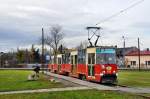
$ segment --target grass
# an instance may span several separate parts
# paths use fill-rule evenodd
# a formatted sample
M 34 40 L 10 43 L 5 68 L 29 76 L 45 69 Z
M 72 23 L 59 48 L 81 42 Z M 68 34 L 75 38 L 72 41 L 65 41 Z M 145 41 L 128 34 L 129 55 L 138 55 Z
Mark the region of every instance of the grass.
M 0 99 L 41 99 L 143 99 L 145 98 L 136 95 L 125 93 L 118 92 L 112 91 L 100 91 L 92 89 L 92 90 L 69 91 L 57 92 L 38 93 L 26 94 L 20 94 L 4 95 L 0 95 Z M 32 71 L 16 70 L 0 70 L 0 91 L 8 91 L 21 90 L 38 89 L 49 88 L 53 88 L 64 87 L 64 85 L 60 83 L 49 82 L 47 76 L 41 74 L 40 77 L 41 78 L 37 81 L 27 81 L 27 79 L 28 75 L 32 73 Z M 123 71 L 119 72 L 119 84 L 123 85 L 143 87 L 149 87 L 150 85 L 150 80 L 149 76 L 150 72 L 142 72 L 132 71 L 134 72 L 128 71 Z M 150 94 L 143 94 L 146 96 L 150 96 Z
M 47 76 L 43 75 L 40 75 L 40 76 L 39 80 L 35 81 L 28 81 L 27 79 L 28 75 L 32 73 L 32 71 L 16 70 L 0 70 L 0 91 L 7 91 L 22 90 L 36 89 L 49 88 L 63 87 L 63 84 L 59 83 L 56 83 L 48 81 L 48 80 Z
M 143 97 L 137 96 L 130 94 L 116 92 L 108 91 L 102 91 L 94 90 L 94 89 L 92 90 L 72 91 L 55 92 L 44 93 L 40 93 L 26 94 L 21 94 L 5 95 L 0 95 L 0 99 L 144 99 Z
M 150 98 L 150 93 L 148 94 L 140 94 L 142 95 Z
M 120 85 L 124 85 L 134 87 L 150 87 L 150 72 L 148 71 L 139 71 L 141 72 L 137 71 L 119 71 L 118 80 L 118 84 Z

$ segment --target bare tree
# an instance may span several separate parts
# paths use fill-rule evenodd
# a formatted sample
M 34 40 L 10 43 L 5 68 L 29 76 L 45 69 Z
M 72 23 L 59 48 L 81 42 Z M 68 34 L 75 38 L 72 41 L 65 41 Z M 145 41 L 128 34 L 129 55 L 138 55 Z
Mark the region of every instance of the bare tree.
M 53 25 L 50 29 L 50 33 L 46 36 L 45 41 L 45 43 L 53 49 L 54 59 L 55 64 L 56 62 L 56 57 L 58 53 L 58 49 L 59 47 L 62 43 L 62 42 L 64 35 L 62 32 L 62 27 L 58 25 Z
M 79 46 L 75 47 L 78 49 L 84 49 L 88 47 L 88 41 L 84 40 L 86 41 L 81 42 L 83 41 L 81 41 Z

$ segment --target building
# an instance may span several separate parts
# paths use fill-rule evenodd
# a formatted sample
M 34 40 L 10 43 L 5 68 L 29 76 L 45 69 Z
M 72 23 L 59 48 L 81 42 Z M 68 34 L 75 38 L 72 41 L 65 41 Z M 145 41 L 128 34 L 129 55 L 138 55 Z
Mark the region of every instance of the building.
M 128 47 L 124 48 L 117 48 L 116 50 L 117 64 L 119 67 L 124 68 L 125 68 L 125 55 L 133 51 L 137 51 L 139 49 L 136 47 Z
M 131 52 L 125 55 L 125 59 L 126 67 L 135 68 L 139 68 L 139 56 L 138 51 L 131 51 Z M 141 51 L 140 52 L 140 68 L 150 68 L 150 52 L 148 48 L 147 50 Z

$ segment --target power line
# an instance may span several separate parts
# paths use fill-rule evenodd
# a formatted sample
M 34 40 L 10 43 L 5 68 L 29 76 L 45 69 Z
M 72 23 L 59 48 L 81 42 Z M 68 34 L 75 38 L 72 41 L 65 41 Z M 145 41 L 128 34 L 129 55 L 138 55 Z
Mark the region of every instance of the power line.
M 142 0 L 138 1 L 126 8 L 122 10 L 121 10 L 118 12 L 114 14 L 109 17 L 108 17 L 101 21 L 96 24 L 97 25 L 98 25 L 111 19 L 121 14 L 122 13 L 123 13 L 128 10 L 143 2 L 145 0 Z

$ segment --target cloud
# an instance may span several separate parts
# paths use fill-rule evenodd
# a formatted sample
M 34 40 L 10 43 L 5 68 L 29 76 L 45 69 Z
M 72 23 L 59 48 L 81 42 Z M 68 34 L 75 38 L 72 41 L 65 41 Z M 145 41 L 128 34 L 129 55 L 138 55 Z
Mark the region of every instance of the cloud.
M 32 12 L 47 12 L 45 13 L 49 12 L 49 9 L 41 7 L 35 6 L 22 6 L 20 5 L 16 7 L 17 9 L 21 11 Z
M 67 46 L 76 46 L 81 41 L 87 40 L 87 31 L 85 28 L 88 26 L 95 26 L 96 23 L 100 22 L 106 18 L 119 11 L 133 4 L 137 0 L 123 0 L 125 1 L 117 0 L 93 0 L 95 1 L 89 0 L 42 0 L 44 1 L 38 0 L 7 0 L 1 1 L 0 8 L 0 14 L 1 12 L 0 21 L 0 42 L 4 42 L 6 46 L 5 45 L 6 50 L 10 46 L 15 47 L 25 45 L 23 44 L 29 45 L 36 42 L 36 41 L 41 35 L 41 28 L 43 25 L 46 33 L 48 33 L 48 29 L 51 25 L 55 24 L 59 24 L 63 27 L 63 31 L 65 34 L 64 42 L 66 42 Z M 148 38 L 150 30 L 149 27 L 150 25 L 149 20 L 150 14 L 147 9 L 150 9 L 149 5 L 150 1 L 146 0 L 134 8 L 133 8 L 106 22 L 98 25 L 103 28 L 101 31 L 101 38 L 98 44 L 109 45 L 115 45 L 122 46 L 122 41 L 121 37 L 124 35 L 135 40 L 139 37 L 143 40 L 143 48 L 150 47 L 147 42 L 150 42 Z M 133 42 L 133 40 L 128 39 L 127 44 L 128 46 L 136 45 L 136 42 Z M 131 41 L 130 45 L 128 42 Z
M 148 29 L 150 28 L 150 22 L 148 20 L 146 21 L 133 23 L 131 26 L 131 27 L 135 28 Z

